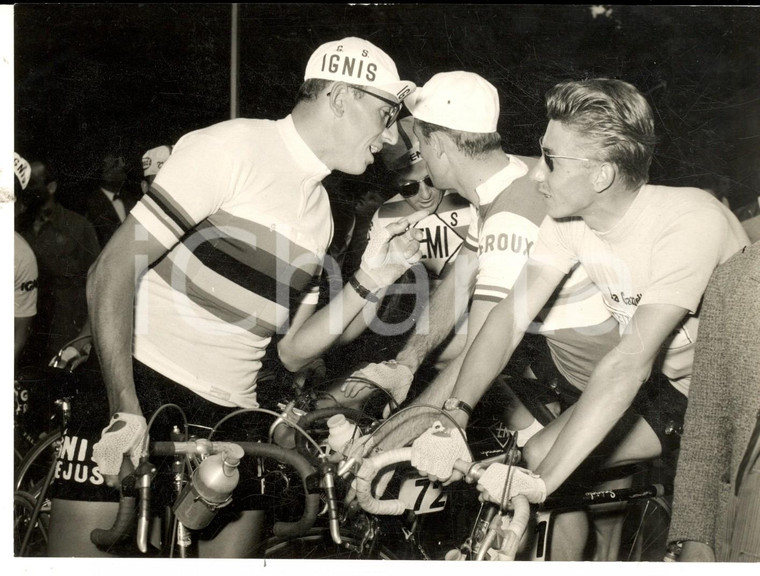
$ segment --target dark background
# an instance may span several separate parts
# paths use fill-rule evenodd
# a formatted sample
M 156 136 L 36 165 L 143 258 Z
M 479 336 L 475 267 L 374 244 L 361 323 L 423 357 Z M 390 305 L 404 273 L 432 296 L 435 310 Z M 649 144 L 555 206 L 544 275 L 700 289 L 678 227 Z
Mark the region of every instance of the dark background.
M 558 80 L 588 76 L 608 76 L 626 79 L 645 93 L 654 107 L 659 142 L 651 175 L 655 183 L 714 186 L 716 178 L 723 175 L 732 209 L 752 201 L 760 188 L 760 10 L 755 7 L 696 7 L 618 6 L 594 16 L 591 6 L 531 5 L 409 5 L 353 6 L 338 4 L 240 4 L 240 116 L 278 119 L 290 112 L 309 55 L 320 43 L 353 35 L 369 39 L 395 59 L 401 76 L 421 85 L 438 71 L 461 69 L 477 72 L 498 86 L 501 102 L 499 129 L 509 152 L 537 155 L 537 140 L 545 128 L 543 93 Z M 106 151 L 121 153 L 133 164 L 132 178 L 139 179 L 139 158 L 145 150 L 164 143 L 174 143 L 183 133 L 229 118 L 230 5 L 135 4 L 125 5 L 22 5 L 15 6 L 15 62 L 16 150 L 28 158 L 47 158 L 57 165 L 62 187 L 61 201 L 74 205 L 94 183 L 98 163 Z

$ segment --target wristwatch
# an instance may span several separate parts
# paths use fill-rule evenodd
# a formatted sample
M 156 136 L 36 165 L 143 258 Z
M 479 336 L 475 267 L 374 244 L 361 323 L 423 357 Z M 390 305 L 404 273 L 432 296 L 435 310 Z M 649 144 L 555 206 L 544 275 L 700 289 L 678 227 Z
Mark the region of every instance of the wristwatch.
M 446 400 L 443 405 L 443 409 L 446 411 L 452 411 L 459 410 L 463 411 L 470 417 L 472 416 L 473 408 L 468 404 L 456 398 L 453 397 Z

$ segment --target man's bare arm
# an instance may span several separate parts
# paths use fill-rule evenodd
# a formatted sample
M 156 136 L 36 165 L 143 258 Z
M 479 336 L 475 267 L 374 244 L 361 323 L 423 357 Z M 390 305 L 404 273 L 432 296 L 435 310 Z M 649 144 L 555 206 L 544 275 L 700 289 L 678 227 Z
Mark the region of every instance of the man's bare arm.
M 299 313 L 288 331 L 278 344 L 278 352 L 283 365 L 289 370 L 294 372 L 300 370 L 322 354 L 336 341 L 368 302 L 351 286 L 347 284 L 339 294 L 320 310 L 312 314 Z M 423 232 L 412 227 L 429 213 L 423 211 L 419 211 L 386 226 L 388 237 L 379 239 L 374 247 L 370 244 L 365 252 L 360 269 L 354 275 L 360 284 L 369 290 L 376 291 L 392 283 L 411 265 L 417 262 L 421 257 L 418 239 Z M 378 285 L 373 275 L 379 277 L 386 283 Z M 374 252 L 371 256 L 367 255 L 370 250 Z M 373 261 L 380 259 L 379 263 Z
M 523 337 L 530 323 L 539 313 L 566 275 L 556 268 L 541 265 L 529 260 L 515 283 L 512 293 L 494 307 L 469 350 L 460 370 L 451 395 L 473 406 L 478 403 L 498 374 L 504 369 Z M 466 419 L 460 416 L 461 424 L 466 424 Z
M 137 282 L 148 266 L 166 252 L 166 248 L 143 228 L 133 216 L 129 215 L 125 221 L 117 230 L 89 271 L 87 285 L 87 299 L 94 344 L 99 357 L 111 412 L 124 412 L 141 415 L 142 413 L 135 391 L 132 368 L 132 344 L 135 295 Z
M 664 342 L 668 339 L 687 313 L 686 309 L 673 305 L 649 304 L 640 306 L 635 313 L 618 346 L 606 355 L 595 368 L 587 386 L 574 408 L 573 412 L 546 457 L 535 471 L 543 477 L 549 494 L 557 489 L 603 439 L 631 405 L 639 389 L 649 376 L 654 362 Z
M 468 250 L 462 250 L 441 282 L 433 292 L 422 316 L 428 318 L 428 325 L 424 331 L 418 326 L 395 359 L 400 363 L 406 365 L 414 374 L 429 353 L 440 345 L 451 332 L 457 322 L 466 311 L 476 275 L 478 263 L 476 254 Z
M 384 297 L 388 289 L 381 289 L 376 295 L 379 301 L 378 303 L 367 302 L 361 312 L 357 314 L 339 337 L 337 343 L 341 345 L 346 345 L 351 343 L 363 333 L 371 324 L 373 320 L 377 317 L 377 313 Z
M 23 349 L 30 334 L 33 321 L 35 317 L 33 316 L 27 317 L 14 317 L 14 361 L 18 359 Z
M 443 425 L 452 425 L 440 412 L 428 407 L 441 408 L 445 400 L 451 396 L 458 375 L 468 350 L 496 303 L 485 301 L 474 301 L 470 310 L 467 326 L 467 340 L 464 348 L 456 358 L 452 359 L 436 377 L 412 403 L 405 413 L 396 418 L 393 425 L 389 427 L 389 433 L 383 440 L 382 446 L 398 446 L 419 436 L 437 420 L 441 420 Z M 417 410 L 413 406 L 423 406 Z M 456 418 L 457 414 L 451 414 Z M 392 429 L 396 430 L 391 434 Z
M 473 304 L 466 348 L 447 368 L 450 372 L 441 375 L 415 400 L 415 404 L 424 404 L 440 407 L 448 397 L 454 396 L 474 407 L 497 375 L 503 370 L 532 320 L 539 312 L 564 277 L 562 271 L 528 262 L 515 284 L 513 293 L 496 304 L 478 301 Z M 384 441 L 389 445 L 396 445 L 403 436 L 409 439 L 416 438 L 436 417 L 428 409 L 410 410 L 396 426 L 398 430 Z M 460 426 L 465 427 L 468 421 L 466 413 L 458 411 L 451 414 Z

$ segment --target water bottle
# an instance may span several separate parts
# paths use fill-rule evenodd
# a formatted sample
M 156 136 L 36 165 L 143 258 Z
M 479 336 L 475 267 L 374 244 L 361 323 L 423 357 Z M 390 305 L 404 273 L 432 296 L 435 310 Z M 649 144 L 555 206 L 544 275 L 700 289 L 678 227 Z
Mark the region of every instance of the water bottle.
M 327 441 L 329 447 L 335 452 L 342 453 L 348 443 L 361 437 L 362 435 L 360 430 L 354 423 L 350 421 L 342 414 L 336 414 L 328 419 L 327 422 L 329 433 Z
M 231 444 L 230 448 L 220 453 L 211 455 L 204 459 L 194 472 L 191 480 L 184 488 L 173 508 L 176 517 L 187 527 L 194 530 L 205 528 L 211 521 L 219 508 L 227 505 L 231 500 L 231 495 L 239 480 L 239 472 L 237 468 L 244 453 L 240 446 Z

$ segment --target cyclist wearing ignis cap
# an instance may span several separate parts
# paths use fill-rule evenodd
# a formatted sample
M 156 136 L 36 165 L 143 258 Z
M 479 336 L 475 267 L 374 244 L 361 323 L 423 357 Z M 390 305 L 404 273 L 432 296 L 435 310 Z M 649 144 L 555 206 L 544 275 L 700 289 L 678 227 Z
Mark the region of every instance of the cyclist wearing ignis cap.
M 77 419 L 90 426 L 70 426 L 52 509 L 49 549 L 52 555 L 96 555 L 88 540 L 91 528 L 109 526 L 117 507 L 116 475 L 138 459 L 148 416 L 162 403 L 173 402 L 184 408 L 194 424 L 211 425 L 238 407 L 258 407 L 257 375 L 272 335 L 279 333 L 278 352 L 283 365 L 293 371 L 299 370 L 325 351 L 366 303 L 369 295 L 392 282 L 420 257 L 416 231 L 410 229 L 425 213 L 415 214 L 390 226 L 365 251 L 360 269 L 348 284 L 317 313 L 314 285 L 333 231 L 329 199 L 321 181 L 334 169 L 361 175 L 382 147 L 397 140 L 396 120 L 402 99 L 416 88 L 411 82 L 400 80 L 394 63 L 382 50 L 362 39 L 348 38 L 322 45 L 311 55 L 293 112 L 281 121 L 235 119 L 187 134 L 179 140 L 149 190 L 108 244 L 91 271 L 87 291 L 94 341 L 108 396 L 109 410 Z M 257 538 L 263 514 L 254 488 L 261 484 L 244 471 L 232 514 L 200 543 L 200 555 L 237 557 L 248 551 Z

